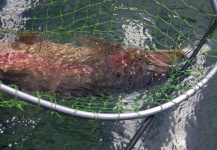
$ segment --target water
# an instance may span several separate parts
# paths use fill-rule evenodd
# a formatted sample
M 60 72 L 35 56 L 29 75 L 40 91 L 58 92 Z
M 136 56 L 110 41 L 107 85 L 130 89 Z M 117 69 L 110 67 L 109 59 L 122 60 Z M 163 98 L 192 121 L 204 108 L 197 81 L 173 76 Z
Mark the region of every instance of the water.
M 132 137 L 143 119 L 128 120 L 126 121 L 103 121 L 82 119 L 71 116 L 66 116 L 62 115 L 59 117 L 49 111 L 27 107 L 26 113 L 14 108 L 1 108 L 0 113 L 0 149 L 70 149 L 76 149 L 80 150 L 87 149 L 103 149 L 107 150 L 114 149 L 123 149 Z M 215 111 L 217 107 L 216 100 L 217 75 L 215 75 L 204 89 L 200 91 L 189 99 L 183 102 L 178 106 L 159 114 L 152 127 L 153 127 L 143 143 L 144 136 L 139 140 L 134 149 L 146 149 L 151 150 L 166 149 L 176 149 L 180 150 L 184 149 L 197 150 L 202 150 L 207 149 L 211 150 L 216 148 L 217 132 L 217 128 L 216 123 L 217 119 Z M 125 34 L 116 32 L 117 40 L 123 41 L 126 45 L 131 44 L 143 47 L 143 43 L 134 40 L 138 39 L 138 35 L 132 35 L 127 32 Z M 127 20 L 123 26 L 119 25 L 113 26 L 115 28 L 124 28 L 131 31 L 132 27 L 138 28 L 136 30 L 142 31 L 143 29 L 141 25 L 138 21 L 138 16 L 131 16 L 134 20 L 128 21 Z M 149 25 L 145 29 L 145 36 L 140 36 L 141 40 L 146 40 L 147 44 L 158 47 L 161 45 L 155 44 L 151 35 L 155 33 L 152 29 L 152 32 Z M 16 30 L 25 28 L 26 22 L 21 25 L 18 23 L 12 24 L 5 18 L 1 17 L 5 22 L 9 22 L 9 24 L 0 26 L 3 28 L 9 26 Z M 204 58 L 198 58 L 198 65 L 204 64 L 207 67 L 211 66 L 215 60 L 204 60 Z M 203 51 L 217 48 L 216 44 L 212 41 L 208 41 L 203 47 Z M 189 12 L 184 11 L 183 17 L 187 16 L 186 18 L 192 22 L 194 22 L 199 18 Z M 201 31 L 196 33 L 201 33 L 205 30 L 208 23 L 200 19 L 197 24 L 202 26 L 197 29 Z M 155 20 L 150 16 L 146 14 L 147 23 L 151 23 Z M 120 6 L 121 8 L 125 8 L 125 4 L 131 5 L 130 1 L 124 1 L 127 2 Z M 99 29 L 103 29 L 107 30 L 109 26 L 99 26 Z M 176 8 L 179 4 L 170 4 L 172 8 Z M 25 10 L 19 8 L 17 11 L 21 13 Z M 118 39 L 119 36 L 123 36 L 128 37 L 123 39 Z M 40 29 L 44 26 L 40 25 L 35 27 Z M 217 39 L 217 35 L 215 32 L 213 39 Z M 139 2 L 134 8 L 141 6 Z M 183 11 L 183 9 L 179 8 L 178 11 Z M 22 1 L 18 1 L 22 4 L 21 6 L 23 7 Z M 14 15 L 19 15 L 19 13 L 14 13 Z M 196 41 L 192 40 L 191 44 Z M 165 16 L 169 12 L 165 12 Z M 190 32 L 186 30 L 182 32 Z M 153 8 L 150 6 L 150 11 Z M 8 0 L 9 3 L 13 1 Z M 84 22 L 77 22 L 81 24 Z M 13 3 L 7 6 L 13 5 Z

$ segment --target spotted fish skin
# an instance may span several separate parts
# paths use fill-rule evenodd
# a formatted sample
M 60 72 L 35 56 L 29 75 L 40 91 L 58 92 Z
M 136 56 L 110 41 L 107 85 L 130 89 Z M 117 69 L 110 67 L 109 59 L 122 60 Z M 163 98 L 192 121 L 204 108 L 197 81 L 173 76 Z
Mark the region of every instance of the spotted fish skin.
M 68 93 L 77 96 L 84 96 L 108 93 L 120 93 L 124 92 L 129 93 L 135 90 L 143 88 L 166 77 L 170 70 L 173 63 L 184 58 L 183 52 L 179 50 L 166 50 L 156 51 L 146 50 L 146 51 L 133 47 L 126 48 L 119 45 L 104 41 L 95 37 L 87 36 L 79 36 L 77 40 L 81 42 L 82 46 L 78 47 L 70 43 L 64 44 L 55 43 L 49 40 L 41 38 L 38 33 L 29 33 L 27 34 L 19 35 L 15 41 L 0 40 L 0 80 L 1 80 L 16 84 L 22 89 L 32 91 L 36 91 L 56 93 Z

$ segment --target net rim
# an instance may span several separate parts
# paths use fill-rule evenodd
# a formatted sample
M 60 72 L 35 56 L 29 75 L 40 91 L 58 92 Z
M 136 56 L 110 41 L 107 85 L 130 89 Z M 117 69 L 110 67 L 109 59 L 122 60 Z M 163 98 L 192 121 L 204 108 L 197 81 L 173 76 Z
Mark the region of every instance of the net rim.
M 109 120 L 124 120 L 140 118 L 147 116 L 153 115 L 168 109 L 180 103 L 188 98 L 193 95 L 207 83 L 214 75 L 217 71 L 217 61 L 209 72 L 208 72 L 204 78 L 193 87 L 187 91 L 183 94 L 177 97 L 170 101 L 159 106 L 158 106 L 148 109 L 136 112 L 120 113 L 96 113 L 78 110 L 70 108 L 42 99 L 39 98 L 21 91 L 8 86 L 4 84 L 0 84 L 0 91 L 8 94 L 14 96 L 16 96 L 22 100 L 26 101 L 27 102 L 35 104 L 39 106 L 65 114 L 74 116 L 88 119 Z

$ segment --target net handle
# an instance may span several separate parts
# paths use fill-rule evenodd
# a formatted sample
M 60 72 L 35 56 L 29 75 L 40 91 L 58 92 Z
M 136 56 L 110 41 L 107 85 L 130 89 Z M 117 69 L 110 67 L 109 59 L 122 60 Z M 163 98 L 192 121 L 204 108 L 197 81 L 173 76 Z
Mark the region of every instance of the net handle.
M 214 13 L 217 14 L 217 0 L 210 0 Z
M 121 120 L 134 119 L 146 116 L 153 115 L 160 112 L 170 108 L 176 105 L 185 100 L 189 97 L 193 95 L 207 83 L 209 79 L 211 79 L 217 71 L 217 61 L 216 63 L 203 79 L 199 82 L 192 88 L 187 91 L 183 94 L 172 100 L 171 101 L 156 107 L 141 111 L 137 112 L 125 113 L 95 113 L 78 110 L 59 105 L 60 104 L 53 103 L 48 101 L 31 95 L 23 92 L 19 90 L 15 89 L 4 84 L 0 84 L 0 91 L 1 91 L 10 95 L 17 96 L 18 98 L 30 103 L 32 103 L 48 109 L 54 110 L 61 113 L 69 115 L 77 116 L 78 117 L 91 119 L 108 120 Z

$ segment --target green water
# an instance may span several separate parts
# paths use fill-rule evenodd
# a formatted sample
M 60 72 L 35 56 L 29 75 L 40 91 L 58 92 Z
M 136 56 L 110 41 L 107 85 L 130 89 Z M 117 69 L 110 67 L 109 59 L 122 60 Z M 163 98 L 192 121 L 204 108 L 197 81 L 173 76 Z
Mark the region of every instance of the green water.
M 18 149 L 22 150 L 37 149 L 60 149 L 93 150 L 97 149 L 101 150 L 122 149 L 125 147 L 138 128 L 142 119 L 123 121 L 108 121 L 90 120 L 78 118 L 71 116 L 60 115 L 61 117 L 50 111 L 29 106 L 24 106 L 24 113 L 16 108 L 0 108 L 0 149 Z M 202 90 L 188 100 L 182 103 L 178 106 L 160 114 L 154 123 L 153 128 L 143 143 L 144 135 L 138 142 L 135 149 L 148 149 L 152 150 L 165 149 L 188 149 L 193 150 L 202 149 L 215 149 L 217 137 L 216 114 L 216 94 L 217 81 L 215 76 L 203 91 Z M 105 23 L 95 26 L 90 26 L 96 22 L 94 15 L 89 21 L 81 20 L 68 27 L 66 25 L 73 21 L 73 16 L 76 21 L 87 16 L 85 7 L 79 14 L 76 13 L 65 17 L 63 22 L 59 21 L 60 18 L 48 21 L 47 19 L 33 23 L 27 21 L 26 28 L 42 31 L 48 31 L 56 29 L 54 35 L 49 32 L 44 32 L 45 36 L 60 42 L 67 42 L 73 39 L 74 33 L 83 32 L 105 38 L 111 41 L 122 42 L 125 40 L 123 32 L 122 23 L 128 24 L 128 22 L 123 18 L 126 14 L 128 19 L 132 19 L 135 26 L 139 26 L 139 22 L 143 17 L 150 21 L 144 21 L 145 25 L 144 29 L 147 29 L 149 33 L 155 36 L 163 45 L 154 40 L 147 39 L 145 43 L 139 43 L 139 45 L 146 44 L 159 48 L 173 48 L 185 46 L 185 37 L 181 36 L 179 41 L 175 43 L 165 39 L 161 33 L 157 34 L 152 28 L 152 22 L 162 25 L 162 30 L 167 31 L 174 38 L 178 35 L 174 30 L 150 15 L 146 13 L 141 14 L 138 12 L 132 13 L 127 10 L 121 10 L 114 12 L 117 14 L 113 19 L 118 21 L 114 24 L 103 22 Z M 209 18 L 202 20 L 198 19 L 201 17 L 186 9 L 182 3 L 161 0 L 158 2 L 163 2 L 171 9 L 177 10 L 184 19 L 188 20 L 190 24 L 195 25 L 195 22 L 199 27 L 194 31 L 197 32 L 197 38 L 191 28 L 180 25 L 184 35 L 188 35 L 191 39 L 187 43 L 192 44 L 199 39 L 210 24 Z M 88 2 L 95 3 L 100 1 L 81 1 L 78 5 L 72 1 L 62 4 L 60 0 L 56 5 L 52 5 L 49 9 L 50 13 L 55 16 L 59 16 L 61 7 L 62 12 L 71 10 L 86 6 Z M 161 14 L 161 17 L 166 18 L 170 15 L 170 11 L 162 10 L 150 1 L 146 3 L 148 12 L 152 11 L 154 15 Z M 126 1 L 120 0 L 115 3 L 122 8 L 129 6 L 133 8 L 140 8 L 144 7 L 144 3 L 140 1 Z M 107 5 L 103 6 L 101 10 L 107 13 L 101 16 L 100 21 L 111 20 L 112 6 L 113 1 L 108 1 Z M 23 13 L 27 16 L 33 16 L 42 17 L 47 15 L 47 10 L 43 7 L 38 7 L 33 15 L 33 8 Z M 216 44 L 209 40 L 204 48 L 210 47 L 212 50 L 217 48 Z M 207 67 L 212 65 L 215 60 L 208 60 L 203 64 Z M 92 7 L 90 14 L 98 13 L 97 9 Z M 192 4 L 200 6 L 204 1 L 202 0 Z M 58 34 L 66 31 L 73 31 L 72 34 Z M 98 31 L 110 31 L 118 31 L 106 34 Z M 203 6 L 208 10 L 211 11 L 210 5 Z M 173 21 L 174 26 L 181 23 Z M 213 38 L 217 39 L 216 33 Z M 61 26 L 67 28 L 58 28 Z M 89 26 L 83 29 L 83 26 Z M 134 43 L 129 40 L 128 43 Z

